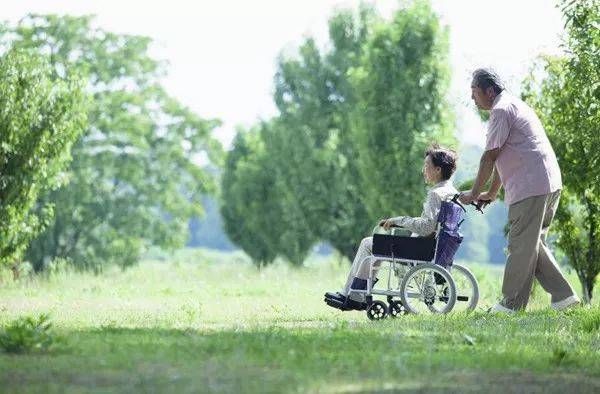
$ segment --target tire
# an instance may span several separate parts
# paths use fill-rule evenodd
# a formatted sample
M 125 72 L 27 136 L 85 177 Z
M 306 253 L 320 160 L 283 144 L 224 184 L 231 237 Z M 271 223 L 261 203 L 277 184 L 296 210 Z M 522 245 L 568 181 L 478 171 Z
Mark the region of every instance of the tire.
M 389 304 L 388 309 L 388 313 L 390 317 L 395 318 L 408 314 L 408 312 L 406 308 L 402 305 L 401 301 L 390 301 Z
M 469 312 L 474 310 L 478 303 L 480 295 L 479 292 L 479 288 L 477 280 L 471 271 L 465 266 L 458 264 L 453 264 L 451 270 L 451 274 L 455 284 L 457 296 L 457 300 L 453 311 L 462 312 Z
M 405 308 L 411 313 L 419 314 L 422 313 L 447 313 L 452 310 L 456 302 L 456 289 L 454 281 L 450 273 L 441 266 L 430 263 L 423 263 L 415 266 L 408 270 L 405 275 L 400 286 L 400 293 L 401 301 Z M 439 275 L 434 277 L 435 274 Z
M 388 316 L 388 312 L 387 305 L 383 302 L 378 300 L 373 302 L 372 304 L 368 306 L 366 311 L 367 315 L 370 320 L 379 320 L 383 319 Z

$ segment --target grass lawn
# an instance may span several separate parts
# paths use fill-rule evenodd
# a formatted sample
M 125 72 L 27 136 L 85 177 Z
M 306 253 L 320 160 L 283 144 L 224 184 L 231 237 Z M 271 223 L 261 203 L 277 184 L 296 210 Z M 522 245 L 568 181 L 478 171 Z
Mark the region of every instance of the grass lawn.
M 16 283 L 4 280 L 0 288 L 0 326 L 6 326 L 19 317 L 49 313 L 57 343 L 47 352 L 16 354 L 0 352 L 0 392 L 394 392 L 398 391 L 417 392 L 600 392 L 600 294 L 596 292 L 594 305 L 559 314 L 548 308 L 548 297 L 538 285 L 527 312 L 511 316 L 488 315 L 482 310 L 494 302 L 499 292 L 502 267 L 471 266 L 481 284 L 480 310 L 470 314 L 453 313 L 441 316 L 406 316 L 377 322 L 369 321 L 364 312 L 340 312 L 322 303 L 323 292 L 341 288 L 348 266 L 333 259 L 312 260 L 305 268 L 296 269 L 280 263 L 257 272 L 241 254 L 222 254 L 201 250 L 185 250 L 165 260 L 149 260 L 127 271 L 111 270 L 101 276 L 63 272 L 45 278 L 23 279 Z M 579 290 L 577 279 L 570 273 L 570 282 Z

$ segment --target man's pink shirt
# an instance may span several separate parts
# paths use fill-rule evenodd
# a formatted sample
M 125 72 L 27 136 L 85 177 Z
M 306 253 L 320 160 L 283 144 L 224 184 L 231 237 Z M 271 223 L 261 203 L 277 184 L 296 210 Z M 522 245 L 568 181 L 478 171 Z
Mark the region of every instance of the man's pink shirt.
M 505 190 L 505 202 L 510 205 L 530 197 L 548 194 L 562 188 L 562 180 L 559 166 L 554 152 L 543 127 L 538 117 L 532 108 L 519 99 L 504 91 L 494 99 L 490 115 L 485 151 L 500 148 L 500 152 L 495 164 Z

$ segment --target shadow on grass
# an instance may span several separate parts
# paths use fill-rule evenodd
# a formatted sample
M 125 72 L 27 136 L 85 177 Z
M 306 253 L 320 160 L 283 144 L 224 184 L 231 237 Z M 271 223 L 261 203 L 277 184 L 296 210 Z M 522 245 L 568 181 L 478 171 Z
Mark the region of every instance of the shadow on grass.
M 120 328 L 115 326 L 84 330 L 60 331 L 64 345 L 51 353 L 43 355 L 0 355 L 0 380 L 5 391 L 74 391 L 227 392 L 282 392 L 441 391 L 542 392 L 563 392 L 576 383 L 580 393 L 600 390 L 600 362 L 592 346 L 594 333 L 582 334 L 575 330 L 571 337 L 550 343 L 547 330 L 516 329 L 520 320 L 512 319 L 503 327 L 498 327 L 499 320 L 476 316 L 472 319 L 404 320 L 378 322 L 328 324 L 318 328 L 261 327 L 218 330 Z M 580 347 L 569 347 L 569 340 L 580 339 L 584 336 Z

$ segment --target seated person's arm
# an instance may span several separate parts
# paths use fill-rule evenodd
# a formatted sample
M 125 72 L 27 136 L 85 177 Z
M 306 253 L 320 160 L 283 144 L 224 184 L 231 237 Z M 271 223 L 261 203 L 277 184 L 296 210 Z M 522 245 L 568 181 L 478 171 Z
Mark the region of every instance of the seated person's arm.
M 441 205 L 441 199 L 438 195 L 431 191 L 430 191 L 423 206 L 423 211 L 420 217 L 415 217 L 401 216 L 390 219 L 394 224 L 407 229 L 421 236 L 429 236 L 436 230 L 437 218 L 437 214 Z

